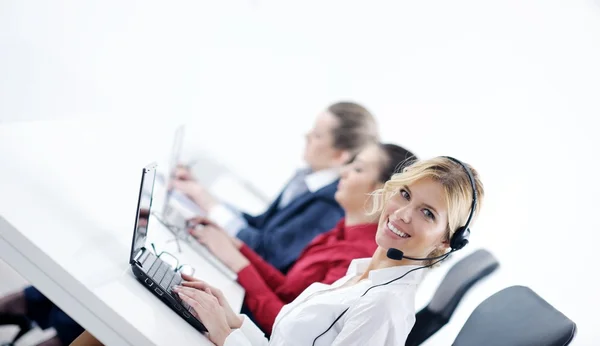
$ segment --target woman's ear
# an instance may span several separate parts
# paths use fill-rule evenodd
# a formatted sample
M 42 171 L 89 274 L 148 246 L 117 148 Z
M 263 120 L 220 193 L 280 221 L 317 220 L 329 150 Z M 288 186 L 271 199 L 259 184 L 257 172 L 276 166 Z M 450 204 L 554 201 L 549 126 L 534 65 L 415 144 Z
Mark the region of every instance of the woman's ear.
M 350 161 L 353 157 L 353 156 L 349 151 L 345 150 L 340 150 L 337 156 L 336 160 L 339 165 L 344 165 L 350 162 Z

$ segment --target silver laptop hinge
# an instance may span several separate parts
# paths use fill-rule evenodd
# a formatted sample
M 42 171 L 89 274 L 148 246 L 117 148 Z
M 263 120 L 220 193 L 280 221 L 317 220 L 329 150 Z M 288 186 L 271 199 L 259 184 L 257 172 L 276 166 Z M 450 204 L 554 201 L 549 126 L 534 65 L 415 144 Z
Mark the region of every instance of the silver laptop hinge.
M 144 251 L 143 249 L 140 249 L 136 255 L 135 254 L 134 260 L 136 263 L 141 264 L 139 260 L 141 257 Z

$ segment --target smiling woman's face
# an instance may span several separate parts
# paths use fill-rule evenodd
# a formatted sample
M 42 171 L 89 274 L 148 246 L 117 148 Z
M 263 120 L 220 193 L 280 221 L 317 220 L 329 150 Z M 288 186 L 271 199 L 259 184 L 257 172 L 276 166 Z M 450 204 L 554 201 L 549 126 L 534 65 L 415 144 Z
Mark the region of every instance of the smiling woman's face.
M 448 223 L 448 213 L 444 190 L 442 184 L 430 178 L 423 178 L 410 185 L 399 188 L 387 201 L 384 209 L 380 217 L 376 240 L 378 245 L 384 249 L 395 248 L 404 252 L 407 256 L 418 257 L 427 257 L 434 249 L 448 246 L 446 231 Z

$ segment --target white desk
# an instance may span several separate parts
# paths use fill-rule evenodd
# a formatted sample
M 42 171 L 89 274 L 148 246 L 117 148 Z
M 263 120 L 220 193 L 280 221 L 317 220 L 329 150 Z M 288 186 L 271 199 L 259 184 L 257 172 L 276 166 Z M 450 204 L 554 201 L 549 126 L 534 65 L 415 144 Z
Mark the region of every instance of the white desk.
M 107 345 L 210 345 L 209 341 L 138 283 L 131 272 L 128 261 L 142 166 L 150 162 L 168 158 L 173 131 L 166 126 L 142 127 L 138 124 L 113 124 L 65 122 L 54 123 L 38 122 L 0 125 L 0 257 L 16 270 L 85 328 Z M 239 285 L 226 277 L 182 242 L 182 253 L 177 253 L 175 242 L 165 242 L 173 236 L 153 218 L 150 222 L 149 237 L 155 242 L 158 251 L 166 250 L 176 255 L 182 263 L 188 263 L 196 268 L 196 275 L 222 290 L 235 310 L 241 308 L 244 291 Z

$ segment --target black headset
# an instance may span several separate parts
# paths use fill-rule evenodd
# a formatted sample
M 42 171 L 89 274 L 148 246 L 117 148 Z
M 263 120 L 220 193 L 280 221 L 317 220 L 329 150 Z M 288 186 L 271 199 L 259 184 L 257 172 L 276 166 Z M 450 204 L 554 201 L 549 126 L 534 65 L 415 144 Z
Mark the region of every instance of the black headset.
M 469 226 L 472 220 L 478 201 L 478 196 L 474 177 L 470 169 L 462 162 L 454 158 L 447 156 L 442 156 L 461 166 L 468 176 L 472 190 L 472 201 L 470 211 L 465 225 L 460 227 L 455 231 L 450 240 L 450 245 L 451 251 L 442 255 L 434 257 L 420 258 L 405 256 L 401 250 L 393 248 L 388 249 L 387 253 L 387 257 L 394 260 L 401 260 L 404 258 L 420 261 L 431 260 L 436 260 L 430 264 L 415 268 L 411 270 L 399 277 L 384 283 L 372 286 L 365 291 L 359 298 L 364 296 L 367 292 L 373 288 L 387 285 L 401 279 L 413 271 L 430 267 L 446 259 L 450 254 L 463 248 L 468 244 L 470 232 Z M 318 338 L 327 333 L 348 310 L 349 306 L 340 314 L 326 330 L 314 339 L 312 345 L 314 346 Z

